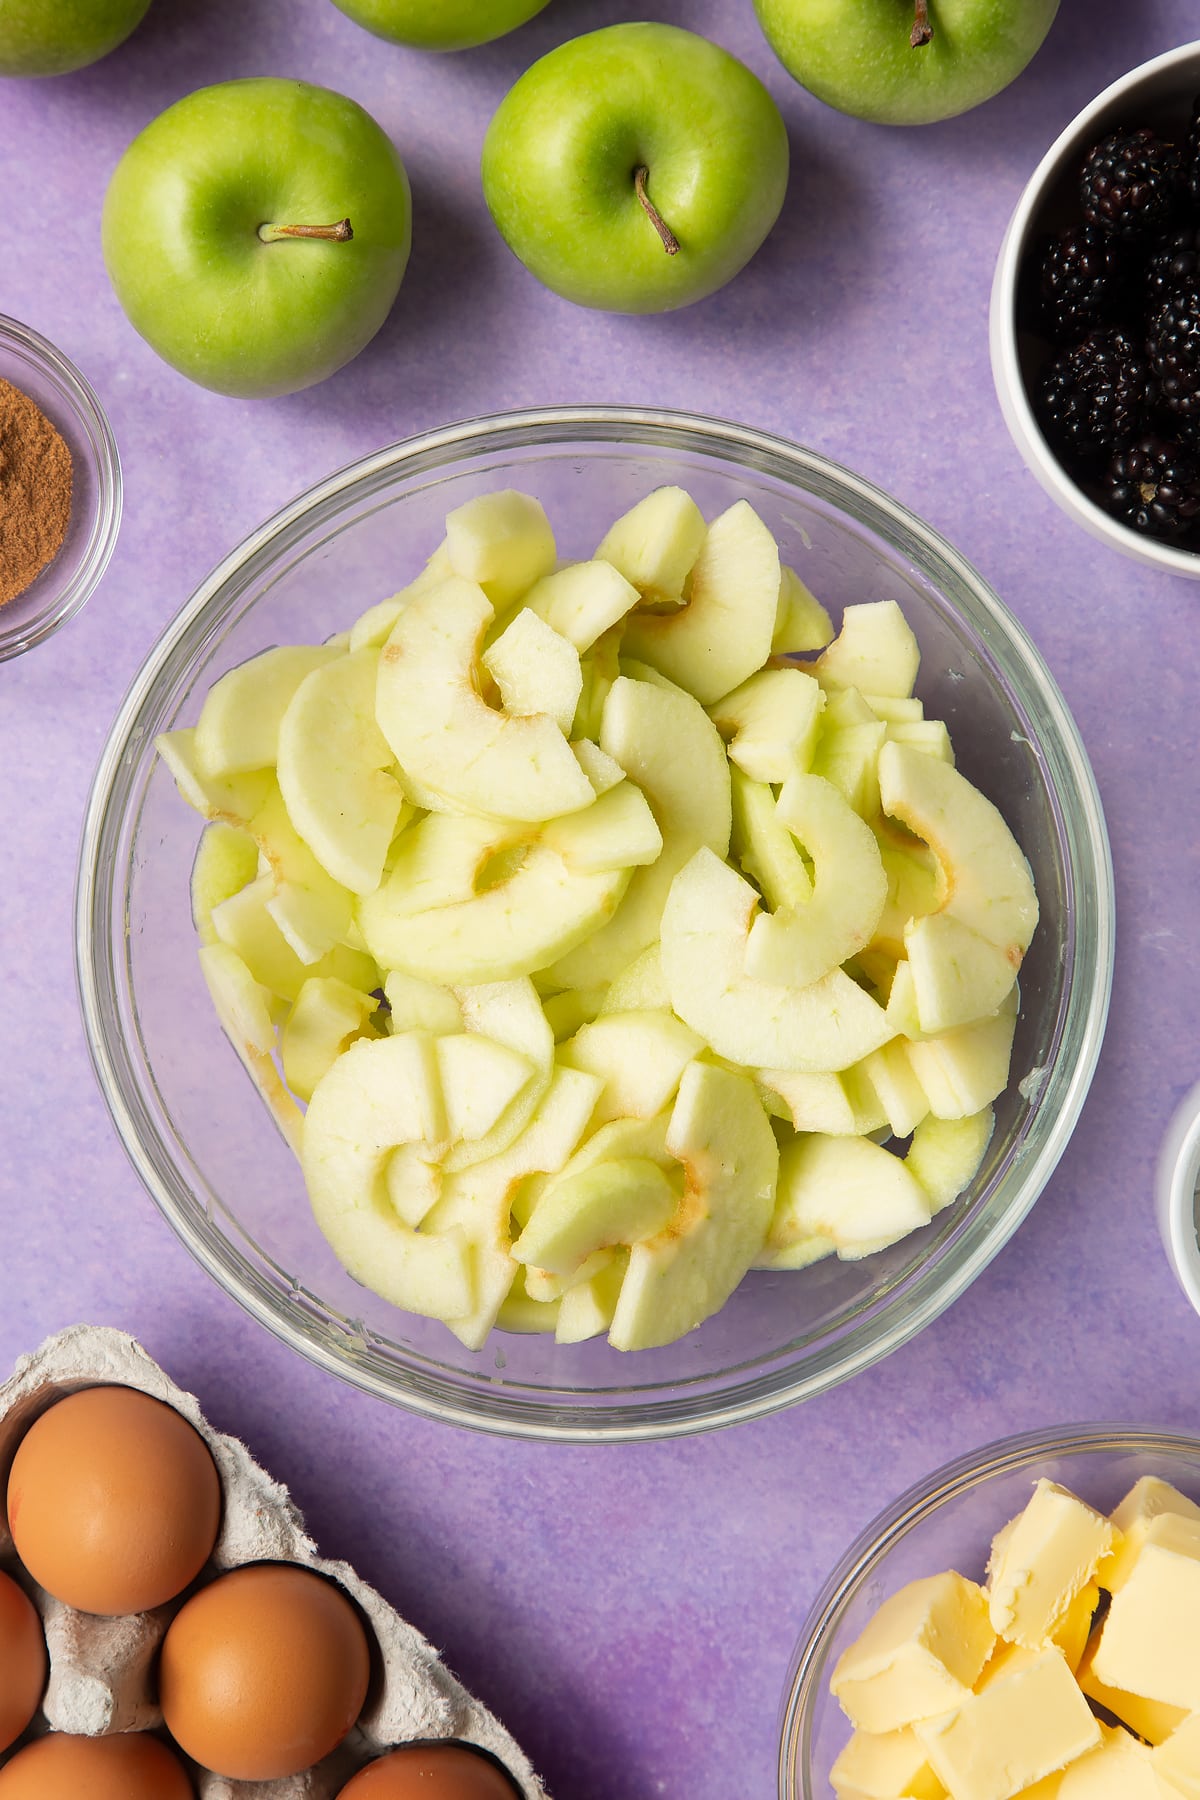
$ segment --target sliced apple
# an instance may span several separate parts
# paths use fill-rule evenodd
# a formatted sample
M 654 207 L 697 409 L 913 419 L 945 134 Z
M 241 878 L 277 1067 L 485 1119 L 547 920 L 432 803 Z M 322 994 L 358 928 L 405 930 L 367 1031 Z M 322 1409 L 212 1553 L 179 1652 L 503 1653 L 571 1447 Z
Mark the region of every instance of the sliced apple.
M 618 625 L 602 635 L 588 652 L 581 657 L 582 693 L 570 734 L 573 741 L 594 741 L 599 738 L 604 705 L 609 691 L 620 673 L 619 648 L 624 626 Z
M 613 523 L 595 552 L 596 558 L 612 565 L 637 590 L 642 599 L 651 604 L 678 601 L 706 538 L 706 526 L 702 513 L 683 489 L 669 486 L 654 490 Z
M 900 724 L 905 725 L 922 722 L 924 718 L 924 707 L 921 699 L 911 694 L 906 696 L 884 695 L 868 692 L 860 696 L 877 718 L 889 724 Z
M 454 574 L 482 587 L 494 606 L 501 611 L 556 566 L 555 538 L 544 510 L 536 498 L 514 490 L 501 490 L 476 496 L 448 513 L 446 520 L 445 554 Z
M 732 814 L 731 853 L 745 873 L 759 889 L 769 908 L 776 910 L 803 906 L 812 898 L 812 878 L 794 837 L 778 816 L 776 794 L 766 782 L 753 781 L 736 766 L 731 772 Z
M 545 576 L 531 587 L 524 597 L 524 604 L 583 653 L 591 648 L 602 634 L 621 621 L 639 602 L 639 592 L 609 561 L 594 560 L 570 565 Z
M 777 1116 L 785 1117 L 797 1132 L 822 1132 L 828 1135 L 865 1135 L 887 1122 L 882 1106 L 875 1095 L 851 1079 L 852 1071 L 837 1073 L 761 1069 L 756 1072 L 756 1079 L 768 1103 L 772 1096 L 783 1104 L 780 1108 L 771 1107 Z
M 556 1330 L 561 1301 L 543 1301 L 536 1298 L 527 1290 L 524 1269 L 518 1266 L 513 1282 L 500 1307 L 496 1322 L 499 1330 L 517 1334 L 553 1334 Z
M 384 992 L 390 1011 L 390 1027 L 393 1034 L 422 1029 L 435 1036 L 466 1030 L 461 1004 L 453 990 L 393 968 L 384 980 Z
M 1019 997 L 1014 986 L 994 1016 L 906 1045 L 911 1068 L 928 1098 L 933 1117 L 954 1121 L 982 1111 L 1002 1093 L 1007 1086 Z
M 816 679 L 796 668 L 769 668 L 761 670 L 707 709 L 727 744 L 729 759 L 755 781 L 776 784 L 785 782 L 793 773 L 809 769 L 816 744 L 824 695 Z
M 568 869 L 581 874 L 603 873 L 609 870 L 644 866 L 656 862 L 663 848 L 663 837 L 653 813 L 641 791 L 631 781 L 624 779 L 598 796 L 590 808 L 547 823 L 539 834 L 539 843 L 561 856 Z
M 904 1161 L 907 1168 L 927 1193 L 933 1213 L 943 1210 L 962 1194 L 977 1174 L 991 1139 L 994 1126 L 994 1114 L 990 1106 L 974 1114 L 956 1120 L 944 1120 L 929 1116 L 916 1126 Z
M 596 1275 L 610 1267 L 613 1260 L 619 1253 L 619 1248 L 594 1250 L 567 1273 L 556 1273 L 533 1264 L 522 1264 L 525 1292 L 530 1298 L 542 1301 L 560 1300 L 576 1283 L 587 1283 Z
M 477 688 L 477 660 L 484 635 L 494 616 L 493 607 L 480 585 L 455 577 L 415 597 L 400 615 L 380 655 L 375 715 L 400 767 L 402 779 L 416 783 L 427 801 L 443 795 L 450 804 L 501 819 L 541 821 L 588 806 L 596 796 L 559 725 L 548 714 L 514 718 L 488 707 Z
M 434 1047 L 438 1075 L 445 1111 L 445 1136 L 450 1143 L 465 1141 L 474 1145 L 491 1133 L 503 1114 L 536 1077 L 535 1063 L 510 1047 L 477 1033 L 466 1032 L 435 1038 Z
M 628 1264 L 628 1252 L 615 1251 L 608 1254 L 601 1268 L 582 1282 L 577 1281 L 565 1290 L 560 1301 L 555 1331 L 556 1342 L 566 1345 L 582 1342 L 606 1333 L 611 1324 Z
M 237 952 L 249 968 L 254 978 L 280 999 L 294 1003 L 304 982 L 312 975 L 336 976 L 367 993 L 379 982 L 378 969 L 370 956 L 339 943 L 313 964 L 302 963 L 269 911 L 277 890 L 273 876 L 265 874 L 213 908 L 210 917 L 212 927 L 220 941 Z
M 950 764 L 954 764 L 954 754 L 948 730 L 943 720 L 922 720 L 910 722 L 888 722 L 887 739 Z
M 685 1189 L 668 1224 L 654 1236 L 633 1245 L 608 1339 L 619 1350 L 657 1347 L 677 1340 L 719 1309 L 760 1254 L 772 1216 L 779 1156 L 774 1134 L 749 1078 L 712 1064 L 692 1062 L 684 1072 L 667 1131 L 667 1149 L 685 1168 Z
M 839 687 L 855 687 L 865 693 L 903 697 L 911 695 L 919 668 L 920 656 L 918 644 L 897 602 L 891 600 L 846 606 L 838 635 L 813 666 L 823 683 Z
M 400 614 L 416 595 L 442 583 L 452 572 L 444 541 L 426 561 L 419 575 L 398 593 L 375 604 L 359 617 L 349 633 L 348 647 L 351 652 L 366 648 L 381 649 Z
M 555 1274 L 568 1275 L 596 1251 L 635 1243 L 662 1231 L 677 1211 L 678 1195 L 664 1169 L 647 1158 L 600 1163 L 573 1176 L 559 1176 L 543 1194 L 513 1247 L 514 1259 Z
M 569 735 L 582 692 L 582 673 L 577 648 L 525 605 L 520 608 L 482 656 L 482 664 L 497 684 L 504 710 L 509 716 L 534 717 L 541 714 L 549 715 L 564 735 Z
M 878 765 L 888 728 L 881 720 L 822 729 L 811 766 L 811 773 L 822 776 L 838 788 L 855 812 L 868 821 L 875 818 L 880 808 Z
M 901 846 L 877 821 L 875 828 L 882 864 L 888 885 L 887 896 L 877 924 L 873 942 L 900 958 L 904 953 L 904 932 L 911 921 L 939 910 L 946 896 L 939 864 L 927 847 L 916 838 Z
M 670 1010 L 670 999 L 662 969 L 660 947 L 656 941 L 643 951 L 608 985 L 600 1012 L 603 1017 L 613 1013 Z
M 624 770 L 592 740 L 583 738 L 572 741 L 571 747 L 581 767 L 591 783 L 598 798 L 625 779 Z M 597 718 L 597 731 L 600 726 Z
M 355 894 L 370 893 L 378 884 L 405 800 L 402 788 L 390 769 L 392 754 L 375 721 L 375 694 L 379 652 L 367 649 L 346 656 L 313 671 L 298 686 L 279 726 L 278 782 L 291 823 L 329 875 Z
M 885 744 L 878 759 L 882 808 L 929 844 L 942 867 L 948 894 L 942 909 L 1005 953 L 1016 971 L 1031 939 L 1038 919 L 1038 905 L 1028 865 L 1005 820 L 993 804 L 958 771 L 946 763 L 895 742 Z
M 336 658 L 338 654 L 330 645 L 273 647 L 224 674 L 207 693 L 197 724 L 194 749 L 197 765 L 208 777 L 228 776 L 273 766 L 277 758 L 279 729 L 284 714 L 303 678 Z
M 269 994 L 255 979 L 243 960 L 228 946 L 219 942 L 200 948 L 200 966 L 220 1024 L 259 1093 L 290 1150 L 299 1157 L 304 1115 L 286 1088 L 273 1059 L 275 1037 Z
M 155 748 L 171 775 L 181 796 L 189 806 L 207 820 L 245 826 L 262 805 L 274 781 L 273 773 L 268 768 L 237 775 L 210 777 L 199 768 L 195 748 L 195 728 L 182 728 L 155 737 Z
M 928 1097 L 915 1074 L 903 1040 L 894 1039 L 866 1058 L 850 1072 L 876 1097 L 890 1131 L 896 1138 L 906 1138 L 929 1113 Z
M 623 645 L 625 652 L 659 669 L 707 706 L 757 672 L 770 656 L 778 605 L 781 566 L 774 538 L 747 502 L 740 500 L 710 524 L 689 579 L 686 604 L 672 614 L 634 613 L 628 622 Z
M 753 888 L 710 851 L 701 849 L 674 880 L 662 920 L 662 962 L 674 1011 L 705 1038 L 718 1055 L 753 1068 L 838 1071 L 863 1058 L 892 1035 L 882 1008 L 839 968 L 806 988 L 758 982 L 746 973 L 747 944 L 759 899 Z
M 314 963 L 339 943 L 344 942 L 352 927 L 353 899 L 351 892 L 327 872 L 292 825 L 279 786 L 274 784 L 249 826 L 264 864 L 274 879 L 275 890 L 266 907 L 297 956 L 306 964 Z
M 217 935 L 211 923 L 212 909 L 257 878 L 259 851 L 254 839 L 244 828 L 218 820 L 208 825 L 202 834 L 193 865 L 190 887 L 192 918 L 202 945 L 217 942 Z
M 378 1005 L 377 998 L 334 977 L 311 977 L 303 984 L 293 1006 L 280 1031 L 279 1046 L 284 1075 L 289 1087 L 301 1100 L 308 1101 L 319 1080 L 349 1043 L 364 1033 Z
M 552 966 L 551 972 L 563 988 L 601 985 L 610 982 L 658 937 L 663 907 L 674 875 L 702 843 L 724 857 L 729 847 L 731 814 L 729 766 L 719 734 L 700 704 L 674 686 L 664 687 L 622 676 L 612 684 L 605 702 L 600 738 L 601 748 L 619 764 L 647 800 L 663 837 L 663 848 L 656 862 L 635 872 L 625 899 L 611 923 Z
M 531 981 L 522 978 L 459 988 L 457 994 L 465 1028 L 516 1053 L 532 1070 L 532 1079 L 518 1091 L 484 1135 L 452 1145 L 444 1159 L 445 1170 L 452 1172 L 502 1153 L 527 1126 L 549 1087 L 554 1067 L 554 1045 L 551 1027 Z
M 567 989 L 543 999 L 543 1011 L 557 1045 L 571 1039 L 584 1025 L 593 1021 L 602 1010 L 608 991 L 604 986 L 584 989 Z
M 686 1065 L 705 1047 L 702 1039 L 668 1011 L 611 1013 L 582 1028 L 558 1053 L 559 1062 L 598 1075 L 605 1083 L 595 1122 L 600 1125 L 618 1117 L 648 1119 L 663 1110 L 672 1099 Z
M 897 1241 L 928 1223 L 932 1211 L 928 1195 L 900 1158 L 865 1137 L 804 1134 L 790 1142 L 780 1154 L 778 1196 L 767 1239 L 769 1251 L 783 1250 L 816 1238 L 831 1239 L 843 1260 L 854 1260 Z
M 833 626 L 828 613 L 790 566 L 781 565 L 776 617 L 771 649 L 773 655 L 800 654 L 822 650 L 834 637 Z
M 819 980 L 871 943 L 887 896 L 887 881 L 875 835 L 832 784 L 817 775 L 796 773 L 785 782 L 777 802 L 777 818 L 802 845 L 813 865 L 813 894 L 801 904 L 756 917 L 747 942 L 746 973 L 756 980 L 801 988 Z
M 940 912 L 911 921 L 904 932 L 905 949 L 912 976 L 918 1020 L 923 1034 L 939 1033 L 993 1014 L 1011 989 L 1017 974 L 1007 954 L 949 912 Z

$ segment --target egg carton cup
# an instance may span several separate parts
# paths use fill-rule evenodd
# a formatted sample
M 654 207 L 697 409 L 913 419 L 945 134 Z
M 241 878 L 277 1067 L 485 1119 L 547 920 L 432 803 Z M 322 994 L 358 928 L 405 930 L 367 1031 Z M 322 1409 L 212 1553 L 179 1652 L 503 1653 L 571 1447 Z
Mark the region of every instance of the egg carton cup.
M 18 1563 L 4 1508 L 0 1506 L 0 1565 L 28 1590 L 43 1620 L 49 1660 L 48 1688 L 32 1735 L 43 1729 L 94 1736 L 162 1728 L 155 1678 L 156 1656 L 171 1619 L 193 1588 L 242 1565 L 264 1561 L 291 1562 L 337 1582 L 357 1606 L 373 1637 L 371 1688 L 357 1724 L 333 1754 L 299 1776 L 267 1781 L 228 1780 L 190 1764 L 200 1800 L 331 1800 L 358 1769 L 384 1751 L 408 1742 L 459 1739 L 491 1753 L 508 1770 L 524 1800 L 549 1800 L 528 1759 L 496 1719 L 449 1674 L 431 1645 L 345 1563 L 321 1559 L 287 1490 L 260 1467 L 242 1443 L 209 1427 L 194 1397 L 180 1390 L 132 1337 L 106 1327 L 74 1326 L 20 1360 L 0 1392 L 0 1492 L 22 1437 L 40 1414 L 71 1392 L 99 1384 L 133 1387 L 171 1406 L 192 1424 L 209 1447 L 222 1481 L 223 1505 L 220 1532 L 210 1561 L 185 1596 L 151 1612 L 114 1618 L 78 1613 L 35 1586 Z

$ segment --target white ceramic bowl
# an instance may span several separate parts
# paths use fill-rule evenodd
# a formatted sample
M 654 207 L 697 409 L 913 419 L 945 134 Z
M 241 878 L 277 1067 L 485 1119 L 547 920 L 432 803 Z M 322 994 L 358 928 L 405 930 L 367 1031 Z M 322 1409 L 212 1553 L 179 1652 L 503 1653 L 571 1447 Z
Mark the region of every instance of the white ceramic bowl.
M 1097 506 L 1067 473 L 1043 435 L 1031 405 L 1032 386 L 1051 353 L 1045 343 L 1019 328 L 1018 296 L 1028 254 L 1045 235 L 1079 217 L 1077 186 L 1082 160 L 1092 146 L 1118 127 L 1149 125 L 1162 132 L 1187 128 L 1193 99 L 1200 90 L 1200 41 L 1167 52 L 1135 69 L 1111 85 L 1077 115 L 1047 151 L 1024 190 L 1007 229 L 995 270 L 990 307 L 990 354 L 996 390 L 1008 428 L 1027 466 L 1058 505 L 1085 529 L 1125 555 L 1150 566 L 1200 580 L 1200 553 L 1149 538 L 1122 525 Z

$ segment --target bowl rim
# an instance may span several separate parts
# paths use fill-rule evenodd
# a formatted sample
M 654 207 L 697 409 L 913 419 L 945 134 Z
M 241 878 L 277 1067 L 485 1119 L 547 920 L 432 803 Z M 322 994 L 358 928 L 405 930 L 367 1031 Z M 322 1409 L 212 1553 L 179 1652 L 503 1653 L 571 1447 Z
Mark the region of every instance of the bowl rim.
M 1188 551 L 1139 534 L 1106 514 L 1069 475 L 1044 437 L 1031 404 L 1019 355 L 1016 305 L 1018 286 L 1035 214 L 1068 156 L 1076 154 L 1078 140 L 1093 122 L 1149 78 L 1183 63 L 1200 61 L 1199 38 L 1161 53 L 1115 79 L 1069 121 L 1040 159 L 1022 191 L 1006 228 L 994 271 L 989 308 L 989 346 L 994 385 L 1006 425 L 1023 460 L 1061 510 L 1097 538 L 1135 561 L 1191 579 L 1200 579 L 1200 550 Z
M 1200 1457 L 1200 1436 L 1151 1427 L 1100 1421 L 1067 1426 L 1052 1426 L 1006 1436 L 955 1458 L 912 1484 L 872 1519 L 853 1541 L 822 1585 L 808 1610 L 791 1661 L 781 1703 L 777 1780 L 777 1800 L 800 1800 L 804 1789 L 792 1774 L 807 1767 L 811 1752 L 811 1697 L 823 1670 L 822 1648 L 827 1635 L 868 1576 L 910 1528 L 962 1495 L 1000 1475 L 1015 1473 L 1046 1458 L 1105 1453 Z
M 74 574 L 49 605 L 37 616 L 17 623 L 11 630 L 4 629 L 4 611 L 0 609 L 0 662 L 11 659 L 43 642 L 80 611 L 100 583 L 116 545 L 123 509 L 123 483 L 120 456 L 109 419 L 93 387 L 72 360 L 37 330 L 0 312 L 0 349 L 10 344 L 35 364 L 54 386 L 73 416 L 95 464 L 96 502 L 88 540 Z M 19 606 L 22 595 L 11 604 Z
M 389 1402 L 466 1427 L 529 1439 L 577 1442 L 624 1441 L 679 1436 L 760 1417 L 823 1391 L 883 1358 L 943 1312 L 995 1256 L 1038 1198 L 1066 1147 L 1096 1066 L 1111 996 L 1115 903 L 1112 860 L 1099 792 L 1077 727 L 1043 659 L 1017 620 L 965 558 L 935 531 L 868 481 L 819 455 L 752 428 L 683 412 L 590 404 L 529 409 L 481 416 L 405 439 L 344 466 L 288 503 L 225 557 L 195 591 L 151 649 L 126 693 L 101 754 L 84 817 L 75 894 L 76 983 L 92 1067 L 124 1148 L 151 1197 L 204 1270 L 252 1316 L 312 1362 Z M 842 505 L 852 496 L 875 529 L 905 527 L 910 541 L 899 550 L 925 556 L 966 586 L 1035 684 L 1056 762 L 1050 792 L 1069 791 L 1079 812 L 1061 811 L 1060 838 L 1068 873 L 1075 881 L 1077 942 L 1094 962 L 1086 985 L 1078 968 L 1073 975 L 1062 1026 L 1081 1020 L 1079 1053 L 1044 1074 L 1056 1095 L 1037 1148 L 1022 1171 L 1021 1195 L 990 1221 L 954 1271 L 892 1315 L 884 1332 L 875 1316 L 856 1322 L 823 1365 L 812 1375 L 797 1376 L 784 1351 L 758 1359 L 767 1369 L 716 1393 L 694 1394 L 686 1384 L 629 1393 L 624 1401 L 570 1405 L 551 1389 L 531 1400 L 500 1380 L 487 1390 L 486 1405 L 410 1368 L 400 1390 L 395 1366 L 373 1362 L 370 1337 L 359 1321 L 340 1319 L 338 1339 L 317 1340 L 309 1306 L 301 1307 L 307 1330 L 285 1311 L 276 1288 L 259 1279 L 251 1290 L 243 1271 L 236 1284 L 172 1199 L 137 1126 L 126 1090 L 109 1030 L 117 1012 L 101 989 L 101 963 L 108 947 L 102 886 L 119 875 L 105 848 L 122 765 L 135 762 L 150 728 L 138 722 L 163 673 L 206 608 L 245 567 L 303 522 L 314 506 L 348 492 L 370 493 L 401 465 L 423 458 L 422 468 L 446 466 L 467 452 L 579 442 L 627 441 L 634 431 L 639 441 L 739 459 L 744 467 L 833 482 Z M 928 1264 L 903 1288 L 907 1300 Z M 333 1308 L 318 1301 L 329 1324 Z

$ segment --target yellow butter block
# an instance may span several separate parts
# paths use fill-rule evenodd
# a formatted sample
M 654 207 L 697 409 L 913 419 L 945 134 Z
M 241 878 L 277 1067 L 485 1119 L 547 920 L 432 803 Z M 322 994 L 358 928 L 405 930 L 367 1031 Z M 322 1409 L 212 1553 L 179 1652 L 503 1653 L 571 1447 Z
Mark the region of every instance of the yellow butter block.
M 1064 1772 L 1058 1792 L 1058 1800 L 1166 1800 L 1152 1765 L 1153 1752 L 1122 1729 L 1101 1726 L 1101 1743 L 1071 1764 Z
M 1062 1770 L 1100 1741 L 1100 1729 L 1061 1652 L 1052 1646 L 1027 1659 L 1020 1658 L 955 1710 L 914 1726 L 932 1766 L 954 1800 L 1008 1800 Z
M 930 1766 L 926 1752 L 910 1727 L 879 1735 L 856 1731 L 835 1762 L 829 1777 L 839 1800 L 943 1800 L 946 1790 Z
M 1146 1476 L 1138 1481 L 1111 1515 L 1112 1522 L 1122 1536 L 1096 1572 L 1098 1584 L 1114 1594 L 1124 1583 L 1137 1558 L 1152 1520 L 1164 1512 L 1200 1520 L 1200 1507 L 1171 1484 L 1158 1477 Z
M 1045 1479 L 1038 1481 L 1026 1509 L 996 1538 L 990 1563 L 989 1606 L 991 1622 L 998 1635 L 1036 1650 L 1050 1642 L 1081 1592 L 1093 1581 L 1099 1562 L 1110 1553 L 1117 1535 L 1107 1519 L 1063 1488 Z
M 1114 1596 L 1091 1659 L 1095 1677 L 1107 1686 L 1192 1711 L 1200 1710 L 1200 1520 L 1164 1512 L 1149 1521 L 1137 1556 Z
M 989 1622 L 987 1597 L 978 1585 L 952 1571 L 914 1581 L 885 1601 L 837 1663 L 829 1686 L 855 1727 L 878 1736 L 954 1708 L 969 1694 L 993 1648 L 996 1636 Z
M 1174 1795 L 1182 1796 L 1184 1800 L 1200 1800 L 1200 1713 L 1194 1713 L 1187 1716 L 1172 1735 L 1151 1753 L 1151 1762 L 1164 1790 L 1162 1800 L 1174 1800 Z
M 1096 1647 L 1100 1638 L 1100 1628 L 1096 1628 L 1091 1638 L 1076 1671 L 1076 1678 L 1083 1693 L 1151 1745 L 1159 1745 L 1171 1736 L 1188 1716 L 1186 1710 L 1109 1687 L 1098 1679 L 1092 1665 Z
M 1100 1600 L 1100 1589 L 1096 1583 L 1089 1583 L 1076 1597 L 1054 1630 L 1050 1641 L 1061 1650 L 1072 1672 L 1077 1670 L 1084 1654 L 1092 1628 L 1092 1621 Z

